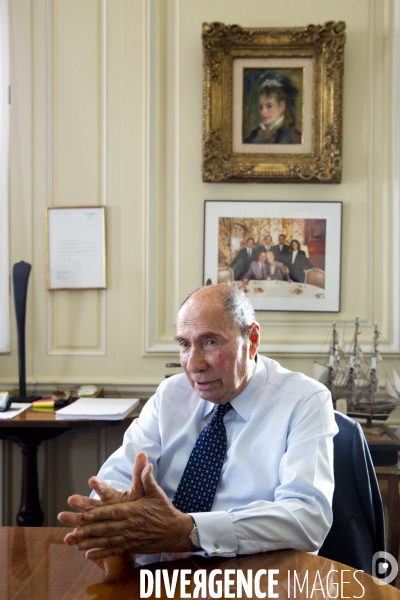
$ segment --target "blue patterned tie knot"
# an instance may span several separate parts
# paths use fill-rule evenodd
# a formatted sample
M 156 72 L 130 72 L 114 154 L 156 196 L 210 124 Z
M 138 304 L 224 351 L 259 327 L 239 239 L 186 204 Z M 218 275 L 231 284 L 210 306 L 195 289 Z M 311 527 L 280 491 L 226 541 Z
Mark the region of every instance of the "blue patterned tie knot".
M 233 407 L 229 403 L 215 406 L 210 421 L 201 433 L 194 446 L 172 502 L 175 507 L 185 513 L 193 512 L 207 512 L 211 510 L 223 463 L 225 458 L 227 442 L 225 426 L 223 422 L 223 417 Z
M 217 422 L 222 420 L 225 415 L 232 407 L 230 403 L 226 403 L 228 404 L 220 405 L 216 405 L 213 410 L 211 419 L 210 420 L 207 426 L 208 427 L 214 427 Z

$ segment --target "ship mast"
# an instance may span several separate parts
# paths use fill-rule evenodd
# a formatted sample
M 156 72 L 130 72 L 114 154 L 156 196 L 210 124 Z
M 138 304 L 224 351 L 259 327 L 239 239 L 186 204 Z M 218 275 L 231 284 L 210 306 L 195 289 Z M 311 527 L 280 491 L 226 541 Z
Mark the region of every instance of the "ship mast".
M 336 324 L 337 323 L 333 322 L 332 337 L 332 342 L 329 362 L 328 369 L 329 367 L 329 372 L 327 380 L 327 386 L 333 397 L 332 390 L 336 373 L 334 368 L 335 364 L 337 349 L 337 341 Z
M 356 394 L 357 390 L 357 386 L 355 382 L 355 371 L 358 359 L 358 342 L 359 328 L 358 317 L 356 317 L 355 322 L 355 326 L 353 348 L 353 352 L 350 358 L 349 371 L 348 376 L 347 385 L 350 395 L 350 401 L 353 405 L 357 405 L 358 403 Z
M 369 400 L 373 406 L 375 402 L 375 397 L 378 391 L 378 378 L 376 366 L 377 366 L 377 360 L 379 355 L 378 350 L 378 346 L 380 342 L 380 333 L 377 326 L 377 323 L 374 324 L 373 347 L 373 352 L 371 358 L 371 365 L 369 379 Z

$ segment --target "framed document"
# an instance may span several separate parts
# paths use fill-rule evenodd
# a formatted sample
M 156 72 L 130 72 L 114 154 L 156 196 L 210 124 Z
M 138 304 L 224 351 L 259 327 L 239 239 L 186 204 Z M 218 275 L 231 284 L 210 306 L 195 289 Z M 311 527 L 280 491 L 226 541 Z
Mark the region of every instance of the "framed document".
M 47 289 L 51 290 L 64 289 L 106 289 L 106 247 L 105 224 L 105 206 L 86 206 L 84 207 L 47 207 L 46 223 L 47 233 Z

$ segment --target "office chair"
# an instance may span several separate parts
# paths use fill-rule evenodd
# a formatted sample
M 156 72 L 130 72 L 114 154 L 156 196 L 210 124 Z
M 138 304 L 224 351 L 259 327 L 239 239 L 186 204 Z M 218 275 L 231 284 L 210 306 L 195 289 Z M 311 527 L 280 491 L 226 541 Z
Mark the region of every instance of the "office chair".
M 360 425 L 348 417 L 335 411 L 335 418 L 339 431 L 334 438 L 334 466 L 335 488 L 333 496 L 333 524 L 319 552 L 320 555 L 372 574 L 372 558 L 375 552 L 385 551 L 385 535 L 383 505 L 377 480 L 369 449 Z

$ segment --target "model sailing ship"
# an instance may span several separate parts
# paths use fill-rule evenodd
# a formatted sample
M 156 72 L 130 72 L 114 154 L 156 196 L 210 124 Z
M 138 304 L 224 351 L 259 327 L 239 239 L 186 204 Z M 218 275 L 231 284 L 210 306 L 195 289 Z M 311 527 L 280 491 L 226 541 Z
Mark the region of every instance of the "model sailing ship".
M 394 368 L 392 379 L 386 373 L 385 389 L 380 391 L 378 383 L 377 363 L 382 360 L 378 347 L 382 340 L 380 332 L 376 323 L 374 329 L 372 352 L 370 356 L 365 356 L 358 342 L 360 330 L 358 319 L 356 317 L 354 334 L 350 354 L 346 355 L 339 343 L 339 337 L 337 333 L 335 323 L 333 324 L 331 345 L 327 365 L 315 360 L 314 367 L 314 378 L 326 385 L 331 392 L 334 404 L 339 399 L 345 399 L 347 403 L 347 414 L 352 417 L 361 418 L 367 418 L 369 424 L 372 419 L 385 420 L 400 402 L 400 377 Z

